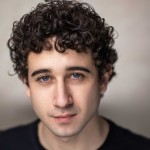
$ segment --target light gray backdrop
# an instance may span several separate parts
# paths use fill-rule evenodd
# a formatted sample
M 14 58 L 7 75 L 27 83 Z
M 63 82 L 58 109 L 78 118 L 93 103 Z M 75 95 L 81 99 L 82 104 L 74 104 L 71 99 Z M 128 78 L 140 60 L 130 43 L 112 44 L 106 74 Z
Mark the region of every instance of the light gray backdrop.
M 116 69 L 118 73 L 117 77 L 110 83 L 107 92 L 105 96 L 101 101 L 100 112 L 105 116 L 110 118 L 115 121 L 119 124 L 132 130 L 136 132 L 144 135 L 150 137 L 150 65 L 150 16 L 149 18 L 150 10 L 150 1 L 148 0 L 85 0 L 92 5 L 102 17 L 106 18 L 106 22 L 111 25 L 115 27 L 120 36 L 116 40 L 115 46 L 118 51 L 119 55 L 119 60 L 116 66 Z M 39 0 L 12 0 L 14 1 L 6 0 L 1 0 L 0 3 L 0 129 L 4 129 L 18 125 L 27 123 L 35 119 L 36 117 L 31 108 L 30 100 L 26 97 L 25 88 L 21 82 L 17 79 L 17 75 L 12 77 L 8 76 L 8 72 L 13 72 L 12 68 L 12 64 L 9 58 L 9 53 L 8 49 L 6 45 L 7 40 L 11 32 L 12 24 L 14 20 L 18 20 L 23 14 L 30 11 L 32 7 L 39 2 L 42 2 Z

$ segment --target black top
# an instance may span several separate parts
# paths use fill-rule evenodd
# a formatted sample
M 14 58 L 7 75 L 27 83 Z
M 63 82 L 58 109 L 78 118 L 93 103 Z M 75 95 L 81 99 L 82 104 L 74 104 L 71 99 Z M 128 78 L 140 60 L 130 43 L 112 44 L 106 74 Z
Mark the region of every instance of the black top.
M 45 150 L 40 143 L 38 139 L 37 128 L 38 122 L 40 121 L 36 121 L 28 125 L 22 126 L 15 128 L 10 129 L 6 131 L 1 132 L 0 135 L 0 150 Z M 120 127 L 111 121 L 109 120 L 107 120 L 110 126 L 110 130 L 106 140 L 104 143 L 98 150 L 150 150 L 150 139 L 149 139 L 133 133 L 132 132 L 121 127 Z

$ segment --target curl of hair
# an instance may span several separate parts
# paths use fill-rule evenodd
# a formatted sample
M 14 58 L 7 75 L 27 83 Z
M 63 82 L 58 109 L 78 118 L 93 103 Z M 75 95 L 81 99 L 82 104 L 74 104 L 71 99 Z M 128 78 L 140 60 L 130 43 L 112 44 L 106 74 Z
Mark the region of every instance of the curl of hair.
M 113 72 L 111 77 L 115 76 L 114 65 L 117 59 L 117 55 L 116 51 L 113 47 L 114 43 L 114 27 L 110 26 L 105 23 L 105 19 L 101 18 L 90 5 L 86 3 L 82 3 L 74 0 L 70 1 L 64 0 L 54 0 L 48 1 L 48 0 L 44 3 L 39 3 L 36 8 L 29 13 L 24 15 L 19 21 L 14 22 L 11 36 L 8 42 L 8 46 L 10 50 L 10 55 L 13 62 L 13 66 L 15 73 L 17 73 L 20 79 L 27 79 L 28 73 L 28 68 L 27 59 L 30 52 L 41 53 L 43 49 L 51 50 L 52 46 L 48 39 L 54 37 L 56 38 L 55 45 L 55 49 L 59 52 L 63 52 L 67 49 L 72 49 L 78 52 L 86 52 L 89 48 L 92 52 L 93 58 L 99 74 L 100 79 L 105 71 L 109 70 L 111 65 Z

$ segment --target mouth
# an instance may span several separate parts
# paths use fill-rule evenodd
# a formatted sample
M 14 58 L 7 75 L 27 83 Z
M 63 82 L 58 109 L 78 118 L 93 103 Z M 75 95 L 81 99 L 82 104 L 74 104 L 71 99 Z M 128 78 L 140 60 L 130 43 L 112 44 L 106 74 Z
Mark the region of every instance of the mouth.
M 57 123 L 64 124 L 69 123 L 73 120 L 76 115 L 77 114 L 68 114 L 64 115 L 59 115 L 54 117 L 54 118 Z

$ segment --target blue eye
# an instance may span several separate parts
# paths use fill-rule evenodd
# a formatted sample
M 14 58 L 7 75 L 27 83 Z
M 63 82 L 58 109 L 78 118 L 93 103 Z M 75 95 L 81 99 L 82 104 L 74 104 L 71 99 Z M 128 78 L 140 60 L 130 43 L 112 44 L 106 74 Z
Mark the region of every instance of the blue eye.
M 71 78 L 75 79 L 79 79 L 83 77 L 84 76 L 78 73 L 73 73 L 71 76 Z
M 43 81 L 48 81 L 49 80 L 49 76 L 45 76 L 41 78 Z
M 42 82 L 46 82 L 50 80 L 50 76 L 44 76 L 40 77 L 36 80 Z

